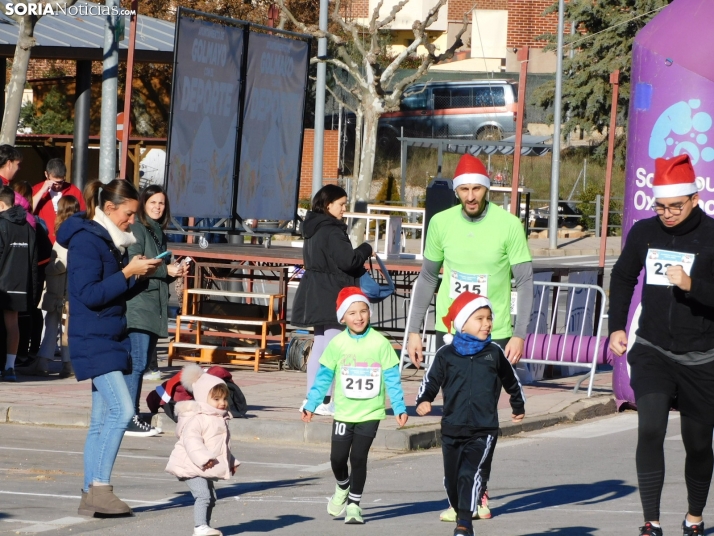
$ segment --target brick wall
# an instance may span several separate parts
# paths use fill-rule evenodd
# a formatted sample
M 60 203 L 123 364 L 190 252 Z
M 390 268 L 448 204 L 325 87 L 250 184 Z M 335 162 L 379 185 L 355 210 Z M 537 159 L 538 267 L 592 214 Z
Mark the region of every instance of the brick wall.
M 473 8 L 478 9 L 507 10 L 508 0 L 448 0 L 448 21 L 462 21 L 464 14 Z
M 369 0 L 352 0 L 351 4 L 347 8 L 347 12 L 351 17 L 353 19 L 367 18 L 371 15 L 369 11 Z
M 508 25 L 507 44 L 508 48 L 527 46 L 541 48 L 545 46 L 545 41 L 536 41 L 536 37 L 546 33 L 555 33 L 557 29 L 557 16 L 556 12 L 543 17 L 543 12 L 553 4 L 553 0 L 449 0 L 449 22 L 460 22 L 463 18 L 463 14 L 473 7 L 480 9 L 508 10 Z
M 304 133 L 301 170 L 299 188 L 299 199 L 310 199 L 312 196 L 312 182 L 313 162 L 314 140 L 314 129 L 305 129 Z M 338 176 L 338 145 L 339 139 L 337 130 L 325 130 L 324 134 L 323 165 L 323 184 L 336 184 Z
M 527 46 L 543 48 L 546 43 L 535 39 L 539 35 L 557 32 L 557 13 L 552 13 L 543 17 L 544 10 L 553 4 L 553 0 L 508 0 L 508 12 L 509 10 L 507 48 Z M 565 32 L 570 32 L 568 27 Z

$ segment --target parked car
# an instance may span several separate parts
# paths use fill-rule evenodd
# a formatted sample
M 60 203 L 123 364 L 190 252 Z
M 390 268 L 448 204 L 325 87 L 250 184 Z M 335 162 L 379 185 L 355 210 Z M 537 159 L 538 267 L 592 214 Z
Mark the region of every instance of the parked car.
M 512 80 L 486 80 L 429 82 L 413 84 L 406 89 L 402 98 L 399 111 L 385 113 L 380 117 L 378 129 L 378 145 L 382 148 L 394 148 L 403 129 L 404 135 L 409 137 L 498 140 L 515 133 L 516 123 L 518 87 Z M 354 114 L 347 114 L 345 122 L 348 141 L 353 139 L 355 121 Z M 325 124 L 336 129 L 336 117 L 328 116 Z

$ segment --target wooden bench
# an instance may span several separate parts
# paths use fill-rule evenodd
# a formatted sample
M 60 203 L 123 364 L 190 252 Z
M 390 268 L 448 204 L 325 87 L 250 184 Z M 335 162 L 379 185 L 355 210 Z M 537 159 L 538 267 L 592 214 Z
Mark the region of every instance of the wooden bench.
M 248 292 L 238 292 L 214 289 L 184 289 L 182 313 L 176 316 L 175 339 L 169 343 L 168 362 L 170 367 L 174 358 L 203 363 L 245 365 L 252 363 L 256 372 L 259 372 L 260 361 L 280 359 L 284 356 L 286 341 L 286 320 L 280 317 L 285 305 L 285 295 Z M 241 298 L 253 301 L 257 299 L 268 300 L 266 318 L 254 318 L 242 316 L 232 316 L 200 313 L 201 306 L 210 303 L 228 305 L 241 305 L 228 302 L 205 301 L 205 297 Z M 243 341 L 247 340 L 255 341 L 255 344 L 229 344 L 228 340 Z M 269 342 L 280 343 L 280 351 L 275 351 L 269 347 Z

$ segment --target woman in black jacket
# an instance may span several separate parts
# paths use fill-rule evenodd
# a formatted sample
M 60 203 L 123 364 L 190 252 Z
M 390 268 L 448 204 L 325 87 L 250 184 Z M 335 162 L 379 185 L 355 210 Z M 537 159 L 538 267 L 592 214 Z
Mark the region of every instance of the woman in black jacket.
M 303 255 L 305 270 L 296 294 L 293 306 L 291 324 L 300 327 L 314 327 L 314 341 L 307 367 L 307 393 L 311 388 L 319 367 L 319 360 L 327 344 L 343 329 L 336 320 L 335 305 L 339 291 L 348 286 L 359 286 L 359 279 L 365 272 L 364 263 L 372 254 L 372 247 L 366 242 L 354 249 L 347 235 L 347 227 L 343 220 L 347 202 L 347 195 L 344 189 L 335 185 L 326 185 L 315 194 L 312 203 L 312 209 L 307 215 L 303 225 L 304 246 Z M 314 413 L 321 415 L 332 415 L 335 411 L 329 406 L 329 395 Z

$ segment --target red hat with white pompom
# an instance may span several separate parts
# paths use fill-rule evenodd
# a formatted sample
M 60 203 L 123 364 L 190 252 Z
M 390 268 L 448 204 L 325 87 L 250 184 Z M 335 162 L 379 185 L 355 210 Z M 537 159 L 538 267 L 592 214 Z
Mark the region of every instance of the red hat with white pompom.
M 336 305 L 337 307 L 337 320 L 341 323 L 344 316 L 351 305 L 358 302 L 366 303 L 370 309 L 370 315 L 371 313 L 371 309 L 369 300 L 359 287 L 345 287 L 339 292 Z
M 459 186 L 466 184 L 474 184 L 483 186 L 487 188 L 491 186 L 487 170 L 481 160 L 470 154 L 464 154 L 459 161 L 454 174 L 454 178 L 452 182 L 454 191 Z
M 693 195 L 699 191 L 696 182 L 696 176 L 689 155 L 686 153 L 669 159 L 659 158 L 655 159 L 655 170 L 652 189 L 655 198 L 668 198 Z
M 453 340 L 451 333 L 452 324 L 457 332 L 461 332 L 464 325 L 470 316 L 477 310 L 484 307 L 488 307 L 493 313 L 493 308 L 491 302 L 484 296 L 466 291 L 461 294 L 454 300 L 449 308 L 446 316 L 441 318 L 448 331 L 444 338 L 444 344 L 450 344 Z

